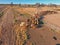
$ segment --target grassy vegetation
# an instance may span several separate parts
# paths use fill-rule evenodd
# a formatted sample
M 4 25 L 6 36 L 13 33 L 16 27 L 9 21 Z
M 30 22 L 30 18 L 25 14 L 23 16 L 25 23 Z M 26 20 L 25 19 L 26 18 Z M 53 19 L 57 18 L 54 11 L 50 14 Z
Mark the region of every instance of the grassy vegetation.
M 0 12 L 0 17 L 4 16 L 3 15 L 3 12 Z
M 29 39 L 28 33 L 28 29 L 19 28 L 21 27 L 19 25 L 15 25 L 15 29 L 17 38 L 17 40 L 15 40 L 21 45 L 25 45 L 27 40 Z M 19 41 L 20 42 L 18 42 L 18 41 Z
M 15 11 L 14 9 L 14 23 L 19 22 L 19 19 L 15 19 L 19 17 L 26 18 L 30 18 L 30 14 L 26 13 L 23 13 L 23 14 Z
M 28 39 L 30 39 L 30 35 L 28 33 L 28 29 L 27 28 L 25 29 L 22 28 L 21 30 L 20 23 L 19 24 L 16 22 L 20 20 L 17 20 L 17 17 L 22 16 L 24 18 L 30 18 L 30 14 L 26 13 L 21 13 L 14 10 L 14 15 L 15 13 L 14 18 L 14 22 L 18 24 L 15 25 L 19 25 L 15 27 L 17 39 L 17 40 L 15 41 L 19 43 L 19 45 L 25 45 L 26 44 Z M 34 43 L 30 42 L 29 45 L 36 45 Z M 19 41 L 20 42 L 18 42 L 18 41 Z
M 20 32 L 19 36 L 21 41 L 24 42 L 20 44 L 24 45 L 26 44 L 27 36 L 27 35 L 25 31 L 22 31 L 22 33 Z
M 24 12 L 23 17 L 30 18 L 30 14 L 26 13 L 25 14 Z

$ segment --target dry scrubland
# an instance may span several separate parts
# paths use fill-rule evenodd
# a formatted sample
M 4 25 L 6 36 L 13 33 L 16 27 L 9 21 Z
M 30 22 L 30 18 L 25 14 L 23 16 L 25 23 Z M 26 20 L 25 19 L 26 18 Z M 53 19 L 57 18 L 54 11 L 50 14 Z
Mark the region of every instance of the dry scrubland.
M 22 7 L 24 8 L 17 6 L 12 6 L 14 7 L 8 6 L 5 7 L 5 5 L 2 9 L 3 11 L 4 9 L 3 14 L 1 12 L 2 17 L 1 15 L 0 21 L 1 19 L 0 26 L 0 44 L 3 45 L 55 45 L 60 44 L 60 35 L 59 37 L 60 33 L 57 31 L 59 30 L 55 31 L 54 27 L 52 29 L 50 25 L 47 25 L 51 23 L 52 24 L 55 26 L 56 25 L 60 26 L 58 25 L 60 25 L 59 21 L 60 17 L 59 19 L 60 15 L 59 17 L 60 12 L 60 10 L 59 12 L 60 7 L 55 8 L 57 7 L 40 7 L 37 9 L 38 8 L 28 7 L 26 8 Z M 44 16 L 43 21 L 44 23 L 42 27 L 38 28 L 34 27 L 35 28 L 27 28 L 26 26 L 20 27 L 20 23 L 23 21 L 27 21 L 25 20 L 31 17 L 36 14 L 37 10 L 39 14 L 39 16 L 43 15 Z

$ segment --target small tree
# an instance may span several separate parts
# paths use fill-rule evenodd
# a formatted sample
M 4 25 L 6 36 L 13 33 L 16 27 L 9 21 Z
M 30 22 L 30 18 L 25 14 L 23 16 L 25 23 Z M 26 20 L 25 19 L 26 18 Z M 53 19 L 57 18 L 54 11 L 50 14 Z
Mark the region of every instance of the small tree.
M 21 6 L 21 4 L 18 5 Z
M 57 5 L 55 4 L 50 3 L 48 6 L 53 7 L 57 7 Z
M 46 6 L 46 5 L 42 3 L 41 5 L 42 7 Z
M 10 5 L 13 6 L 13 2 L 12 1 Z
M 40 6 L 40 3 L 38 3 L 34 4 L 38 7 Z

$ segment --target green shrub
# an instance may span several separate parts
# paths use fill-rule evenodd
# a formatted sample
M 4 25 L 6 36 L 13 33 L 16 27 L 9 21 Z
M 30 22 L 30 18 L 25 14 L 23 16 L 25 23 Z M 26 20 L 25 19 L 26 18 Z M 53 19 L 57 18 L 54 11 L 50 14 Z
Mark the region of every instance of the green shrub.
M 0 12 L 0 17 L 4 16 L 3 15 L 3 11 L 1 14 Z

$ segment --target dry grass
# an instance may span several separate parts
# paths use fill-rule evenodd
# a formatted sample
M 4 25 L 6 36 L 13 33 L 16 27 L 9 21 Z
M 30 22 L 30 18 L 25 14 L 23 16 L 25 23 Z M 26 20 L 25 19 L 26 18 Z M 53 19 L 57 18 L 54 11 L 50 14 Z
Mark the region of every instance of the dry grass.
M 24 27 L 20 27 L 19 24 L 15 25 L 14 28 L 16 33 L 17 41 L 16 39 L 16 44 L 20 44 L 21 45 L 25 44 L 28 39 L 26 38 L 28 38 L 27 35 L 27 30 L 25 26 Z

